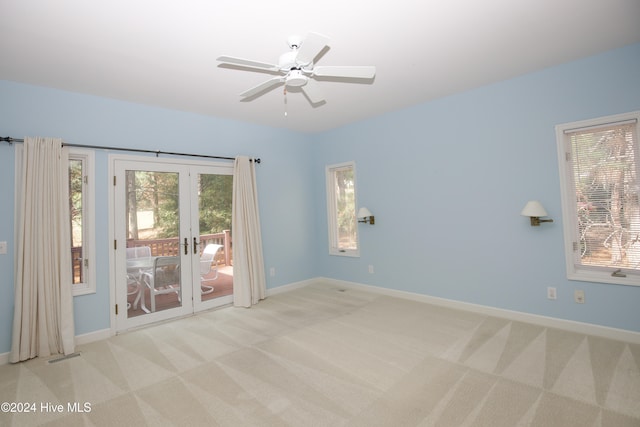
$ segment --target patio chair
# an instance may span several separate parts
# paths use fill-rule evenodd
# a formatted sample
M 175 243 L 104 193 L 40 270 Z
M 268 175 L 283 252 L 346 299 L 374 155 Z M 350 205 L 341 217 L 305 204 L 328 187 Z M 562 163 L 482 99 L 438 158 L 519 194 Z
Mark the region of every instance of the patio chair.
M 174 256 L 161 256 L 155 258 L 153 264 L 153 269 L 149 272 L 143 273 L 143 282 L 149 290 L 151 305 L 150 312 L 156 312 L 156 296 L 164 294 L 176 293 L 180 302 L 181 299 L 179 258 Z M 149 312 L 146 306 L 144 296 L 142 299 L 142 306 L 143 310 Z
M 139 246 L 135 247 L 130 247 L 126 248 L 126 255 L 127 259 L 134 258 L 147 257 L 151 257 L 151 248 L 148 246 Z
M 216 244 L 208 244 L 203 251 L 200 260 L 201 289 L 202 295 L 212 293 L 215 287 L 209 285 L 205 285 L 204 282 L 215 280 L 218 278 L 218 264 L 216 260 L 216 255 L 222 247 L 222 245 Z M 206 278 L 204 277 L 210 274 L 212 270 L 216 273 L 213 278 Z
M 142 290 L 140 282 L 136 276 L 127 272 L 127 297 L 135 295 L 133 303 L 127 302 L 127 309 L 134 308 L 132 309 L 136 310 L 141 299 L 142 295 Z
M 127 268 L 127 296 L 135 295 L 133 304 L 127 302 L 127 308 L 137 309 L 143 295 L 142 280 L 142 276 L 144 270 L 137 268 Z M 151 248 L 148 246 L 138 246 L 136 247 L 132 247 L 126 248 L 126 256 L 127 260 L 135 258 L 151 258 Z

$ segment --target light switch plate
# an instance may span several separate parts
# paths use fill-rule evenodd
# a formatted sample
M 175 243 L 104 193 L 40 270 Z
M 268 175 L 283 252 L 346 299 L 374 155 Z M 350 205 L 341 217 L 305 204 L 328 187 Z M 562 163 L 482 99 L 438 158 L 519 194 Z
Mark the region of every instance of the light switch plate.
M 2 241 L 1 243 L 0 241 L 0 254 L 7 254 L 7 243 L 6 241 Z

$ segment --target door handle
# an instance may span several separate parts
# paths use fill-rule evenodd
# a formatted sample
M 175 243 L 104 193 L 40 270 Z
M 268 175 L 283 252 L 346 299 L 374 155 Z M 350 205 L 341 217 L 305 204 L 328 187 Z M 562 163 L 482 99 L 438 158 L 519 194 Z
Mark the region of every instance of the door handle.
M 193 237 L 193 254 L 197 254 L 197 247 L 199 244 L 199 242 L 197 242 L 197 238 L 195 237 Z
M 184 254 L 187 255 L 188 255 L 188 238 L 184 238 Z

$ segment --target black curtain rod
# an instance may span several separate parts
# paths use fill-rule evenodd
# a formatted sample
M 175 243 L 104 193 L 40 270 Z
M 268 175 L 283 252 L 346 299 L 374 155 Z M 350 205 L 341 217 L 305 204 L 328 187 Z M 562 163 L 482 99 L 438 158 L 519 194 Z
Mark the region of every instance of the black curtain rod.
M 229 160 L 235 160 L 235 157 L 214 156 L 208 155 L 170 152 L 158 150 L 150 150 L 129 148 L 125 148 L 105 146 L 98 146 L 78 144 L 71 144 L 62 142 L 64 146 L 83 148 L 88 148 L 121 151 L 144 153 L 156 154 L 156 157 L 162 154 L 169 155 L 184 156 L 205 158 Z M 24 140 L 10 137 L 0 137 L 0 142 L 6 142 L 10 144 L 14 142 L 24 142 Z M 261 163 L 261 158 L 251 159 L 251 160 L 259 164 Z

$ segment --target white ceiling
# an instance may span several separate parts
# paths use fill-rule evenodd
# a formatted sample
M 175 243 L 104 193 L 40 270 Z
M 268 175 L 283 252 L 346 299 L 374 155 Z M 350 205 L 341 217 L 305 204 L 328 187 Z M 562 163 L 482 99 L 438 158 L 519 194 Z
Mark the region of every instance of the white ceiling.
M 111 0 L 102 2 L 82 0 L 0 0 L 0 79 L 27 83 L 306 132 L 322 131 L 390 111 L 506 79 L 640 41 L 640 0 L 327 0 L 311 2 L 303 0 Z M 279 56 L 289 49 L 286 42 L 290 34 L 306 35 L 310 30 L 332 38 L 330 49 L 317 60 L 318 65 L 376 65 L 377 73 L 373 83 L 319 82 L 327 102 L 320 106 L 311 106 L 303 94 L 289 90 L 286 115 L 282 87 L 248 102 L 241 102 L 238 94 L 272 77 L 268 73 L 221 67 L 215 59 L 222 54 L 276 64 Z

